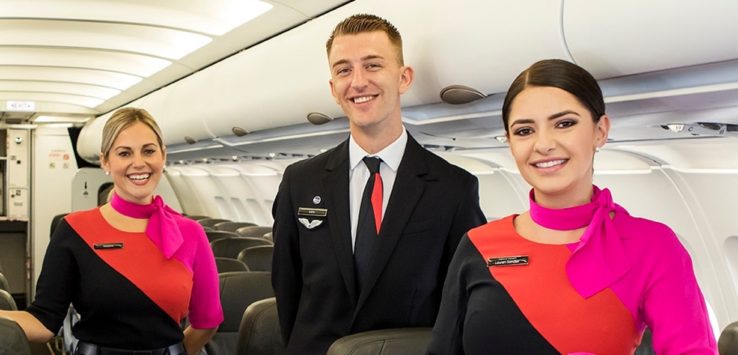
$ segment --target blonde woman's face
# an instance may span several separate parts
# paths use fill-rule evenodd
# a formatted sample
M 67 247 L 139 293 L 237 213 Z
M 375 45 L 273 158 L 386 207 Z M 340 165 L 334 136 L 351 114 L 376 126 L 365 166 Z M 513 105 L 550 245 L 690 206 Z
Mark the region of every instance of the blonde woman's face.
M 103 167 L 112 177 L 116 193 L 122 198 L 130 202 L 141 204 L 147 204 L 152 201 L 153 195 L 162 175 L 166 157 L 164 148 L 159 145 L 155 132 L 145 124 L 137 122 L 121 131 L 113 143 L 107 158 L 102 157 Z

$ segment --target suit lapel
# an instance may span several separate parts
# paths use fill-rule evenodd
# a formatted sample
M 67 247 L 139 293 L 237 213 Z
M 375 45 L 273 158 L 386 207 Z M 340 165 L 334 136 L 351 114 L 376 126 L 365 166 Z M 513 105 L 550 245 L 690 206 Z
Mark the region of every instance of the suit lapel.
M 423 149 L 412 137 L 408 135 L 408 141 L 397 174 L 380 230 L 379 241 L 375 255 L 375 261 L 370 270 L 367 280 L 367 285 L 362 289 L 354 315 L 354 319 L 370 294 L 398 242 L 407 223 L 426 187 L 425 176 L 428 172 Z
M 349 194 L 349 181 L 348 174 L 349 170 L 348 147 L 348 141 L 344 141 L 344 143 L 335 148 L 327 162 L 325 168 L 324 186 L 326 186 L 326 206 L 328 210 L 328 222 L 331 227 L 330 231 L 339 265 L 340 271 L 352 302 L 357 299 L 353 254 L 351 242 Z

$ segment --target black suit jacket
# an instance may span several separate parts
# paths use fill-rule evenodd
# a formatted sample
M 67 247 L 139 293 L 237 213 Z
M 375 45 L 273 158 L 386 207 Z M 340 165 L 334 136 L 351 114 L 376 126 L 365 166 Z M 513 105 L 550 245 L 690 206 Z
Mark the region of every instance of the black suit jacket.
M 348 334 L 377 329 L 434 325 L 447 268 L 461 236 L 470 229 L 486 222 L 479 205 L 477 178 L 425 149 L 409 136 L 383 219 L 373 265 L 361 294 L 357 293 L 350 229 L 348 140 L 333 149 L 315 157 L 292 164 L 286 169 L 273 206 L 274 224 L 273 236 L 275 243 L 273 261 L 272 282 L 276 296 L 280 323 L 288 354 L 324 354 L 333 341 Z M 301 208 L 326 209 L 325 216 L 309 215 Z

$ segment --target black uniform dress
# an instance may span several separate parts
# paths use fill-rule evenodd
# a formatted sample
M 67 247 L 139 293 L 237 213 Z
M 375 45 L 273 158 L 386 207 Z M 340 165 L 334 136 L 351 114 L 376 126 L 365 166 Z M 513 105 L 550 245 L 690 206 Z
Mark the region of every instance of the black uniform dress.
M 107 223 L 97 209 L 73 213 L 60 222 L 48 246 L 37 288 L 36 298 L 28 309 L 48 330 L 57 331 L 61 326 L 71 302 L 82 318 L 74 325 L 73 334 L 79 340 L 107 347 L 127 349 L 152 349 L 165 347 L 182 341 L 184 336 L 179 323 L 189 314 L 193 325 L 202 328 L 215 328 L 222 320 L 222 312 L 218 297 L 218 284 L 217 273 L 211 275 L 207 266 L 214 261 L 205 236 L 189 233 L 202 229 L 179 215 L 181 229 L 186 237 L 184 243 L 172 259 L 166 259 L 159 250 L 144 233 L 131 233 L 117 230 Z

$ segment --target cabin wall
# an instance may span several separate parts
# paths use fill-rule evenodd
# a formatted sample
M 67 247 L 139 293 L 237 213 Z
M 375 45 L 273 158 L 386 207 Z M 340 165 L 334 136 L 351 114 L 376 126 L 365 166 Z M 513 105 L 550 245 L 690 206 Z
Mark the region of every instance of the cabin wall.
M 51 222 L 55 215 L 71 212 L 71 189 L 72 181 L 78 169 L 72 145 L 66 128 L 59 128 L 39 127 L 33 131 L 33 154 L 31 191 L 33 192 L 31 207 L 31 240 L 32 280 L 38 279 L 46 249 L 49 243 Z M 35 293 L 35 280 L 30 291 Z
M 738 208 L 738 157 L 730 153 L 738 150 L 738 138 L 711 138 L 660 142 L 648 142 L 609 145 L 596 155 L 594 183 L 611 190 L 616 202 L 626 208 L 631 215 L 655 220 L 666 224 L 673 229 L 691 256 L 697 278 L 708 302 L 717 319 L 716 331 L 738 318 L 738 261 L 733 260 L 738 253 L 738 224 L 735 213 Z M 284 168 L 297 159 L 257 160 L 173 166 L 167 169 L 171 179 L 189 180 L 188 184 L 172 183 L 174 190 L 187 189 L 188 197 L 181 201 L 185 211 L 206 212 L 210 216 L 270 225 L 272 221 L 270 211 Z M 527 209 L 529 186 L 518 172 L 509 150 L 500 149 L 442 152 L 438 155 L 474 173 L 479 179 L 480 203 L 488 219 L 495 219 Z

